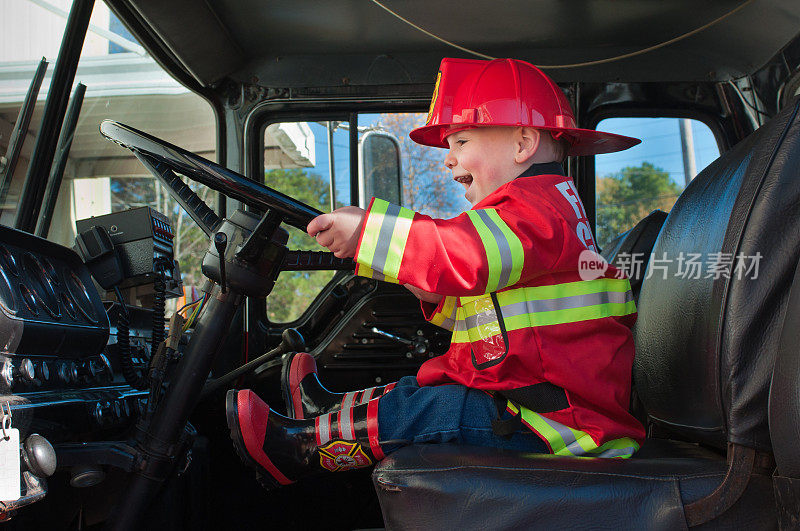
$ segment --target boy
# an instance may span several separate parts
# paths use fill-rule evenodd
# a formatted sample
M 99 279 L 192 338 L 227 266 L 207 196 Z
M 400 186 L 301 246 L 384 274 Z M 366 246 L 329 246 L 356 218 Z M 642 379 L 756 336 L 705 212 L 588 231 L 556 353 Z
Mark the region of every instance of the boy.
M 417 143 L 449 149 L 443 163 L 463 187 L 472 209 L 451 220 L 434 219 L 374 198 L 367 211 L 351 206 L 314 218 L 307 231 L 338 257 L 355 257 L 358 275 L 404 284 L 421 300 L 425 318 L 454 332 L 448 353 L 423 363 L 416 377 L 405 377 L 396 384 L 341 395 L 328 392 L 318 381 L 314 361 L 307 353 L 287 358 L 282 377 L 290 419 L 276 414 L 251 391 L 228 391 L 227 418 L 237 451 L 268 485 L 287 484 L 317 469 L 336 471 L 368 466 L 401 445 L 426 442 L 452 442 L 564 455 L 630 457 L 644 438 L 643 428 L 627 411 L 634 346 L 630 329 L 637 316 L 628 280 L 612 267 L 585 280 L 578 264 L 596 249 L 584 208 L 570 178 L 565 177 L 560 163 L 566 156 L 620 151 L 638 143 L 637 139 L 575 128 L 574 116 L 560 88 L 529 63 L 509 59 L 489 61 L 443 59 L 426 125 L 409 133 Z

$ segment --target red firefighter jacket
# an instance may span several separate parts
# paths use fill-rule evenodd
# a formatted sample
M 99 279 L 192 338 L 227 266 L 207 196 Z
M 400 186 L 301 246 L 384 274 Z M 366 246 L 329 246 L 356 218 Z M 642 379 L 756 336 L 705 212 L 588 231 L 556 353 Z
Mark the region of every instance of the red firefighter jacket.
M 528 391 L 543 383 L 564 393 L 567 401 L 558 410 L 538 413 L 510 400 L 507 409 L 521 414 L 522 421 L 543 439 L 555 454 L 628 457 L 637 450 L 645 435 L 642 426 L 628 412 L 634 345 L 631 330 L 637 316 L 629 281 L 617 268 L 597 261 L 596 248 L 586 214 L 571 179 L 562 175 L 558 164 L 535 164 L 518 178 L 502 186 L 466 212 L 453 219 L 435 219 L 378 199 L 371 200 L 356 254 L 358 275 L 414 286 L 444 296 L 438 305 L 422 303 L 426 319 L 453 332 L 450 348 L 444 355 L 426 361 L 416 375 L 420 385 L 458 384 L 489 391 Z

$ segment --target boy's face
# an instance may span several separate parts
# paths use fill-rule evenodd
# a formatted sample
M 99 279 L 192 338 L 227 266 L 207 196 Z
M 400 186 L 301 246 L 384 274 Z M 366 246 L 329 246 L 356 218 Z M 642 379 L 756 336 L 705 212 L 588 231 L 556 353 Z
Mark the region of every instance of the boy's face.
M 465 197 L 473 206 L 482 200 L 501 186 L 515 179 L 519 174 L 519 168 L 515 161 L 517 146 L 515 139 L 515 127 L 480 127 L 458 131 L 447 136 L 446 139 L 449 145 L 449 150 L 444 160 L 445 166 L 452 171 L 454 180 L 462 184 L 465 189 Z

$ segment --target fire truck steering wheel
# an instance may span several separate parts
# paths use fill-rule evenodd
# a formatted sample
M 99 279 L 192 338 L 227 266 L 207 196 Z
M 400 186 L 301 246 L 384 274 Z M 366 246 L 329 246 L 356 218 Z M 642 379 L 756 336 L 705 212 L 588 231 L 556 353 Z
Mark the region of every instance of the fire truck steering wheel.
M 111 120 L 104 120 L 100 126 L 100 131 L 104 136 L 122 146 L 131 150 L 152 172 L 159 169 L 153 166 L 162 164 L 175 172 L 262 211 L 270 210 L 280 215 L 284 222 L 304 231 L 309 221 L 323 212 L 266 186 L 253 181 L 235 172 L 195 154 L 131 127 Z M 182 205 L 188 198 L 179 198 L 173 188 L 168 188 L 171 194 Z

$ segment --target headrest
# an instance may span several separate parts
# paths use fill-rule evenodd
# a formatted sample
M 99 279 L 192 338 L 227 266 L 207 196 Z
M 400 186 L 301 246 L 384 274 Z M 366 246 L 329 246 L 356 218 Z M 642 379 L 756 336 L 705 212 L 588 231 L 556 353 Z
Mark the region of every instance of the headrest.
M 796 101 L 705 169 L 685 189 L 671 211 L 657 239 L 638 301 L 639 314 L 634 333 L 637 350 L 634 366 L 634 382 L 640 397 L 651 419 L 669 429 L 686 435 L 697 441 L 724 448 L 728 441 L 767 451 L 771 449 L 767 421 L 768 390 L 790 288 L 800 253 L 800 218 L 796 209 L 800 201 L 800 99 Z

